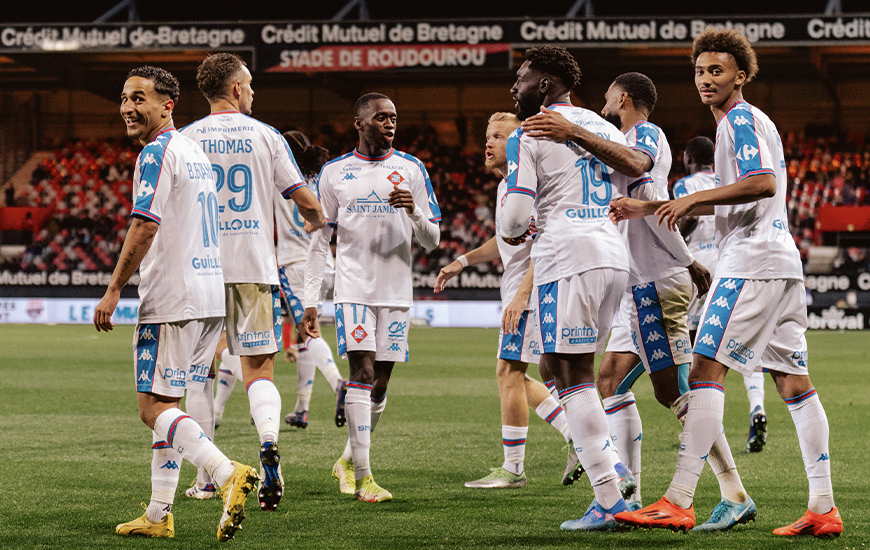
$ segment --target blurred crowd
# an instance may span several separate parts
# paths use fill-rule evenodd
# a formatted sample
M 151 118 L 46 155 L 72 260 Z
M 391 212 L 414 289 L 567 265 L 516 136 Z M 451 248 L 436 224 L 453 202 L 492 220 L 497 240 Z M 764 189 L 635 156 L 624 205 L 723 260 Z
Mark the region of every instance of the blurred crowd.
M 17 261 L 6 260 L 0 269 L 35 271 L 112 271 L 125 235 L 131 209 L 132 172 L 138 150 L 126 139 L 96 142 L 76 141 L 54 144 L 52 153 L 34 170 L 27 192 L 17 194 L 9 189 L 4 190 L 5 204 L 53 208 L 53 214 L 48 223 L 28 237 L 26 251 Z M 458 256 L 479 246 L 494 235 L 494 201 L 499 180 L 485 169 L 482 151 L 458 145 L 447 145 L 441 142 L 435 129 L 427 126 L 408 127 L 397 138 L 396 147 L 419 158 L 426 166 L 442 212 L 441 245 L 427 255 L 420 249 L 414 250 L 414 269 L 421 274 L 434 273 Z M 808 248 L 816 241 L 815 216 L 821 205 L 870 205 L 870 143 L 865 143 L 863 134 L 840 140 L 822 137 L 811 138 L 791 133 L 782 137 L 789 180 L 789 219 L 794 237 L 805 259 Z M 328 149 L 333 157 L 351 151 L 359 138 L 354 130 L 342 133 L 326 125 L 313 135 L 312 142 Z M 866 249 L 853 247 L 843 250 L 837 265 L 865 270 L 870 255 Z M 676 146 L 672 181 L 682 176 L 682 150 Z M 502 272 L 499 262 L 472 267 L 482 274 Z

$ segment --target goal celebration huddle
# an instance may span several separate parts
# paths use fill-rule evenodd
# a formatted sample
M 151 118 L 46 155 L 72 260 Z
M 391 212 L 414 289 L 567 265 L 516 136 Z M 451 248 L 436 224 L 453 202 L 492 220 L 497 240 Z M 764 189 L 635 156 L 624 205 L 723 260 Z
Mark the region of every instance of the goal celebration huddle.
M 750 42 L 736 31 L 708 29 L 695 38 L 691 55 L 697 92 L 716 120 L 716 142 L 700 136 L 688 142 L 683 159 L 688 175 L 669 188 L 672 153 L 663 130 L 648 120 L 658 99 L 654 82 L 638 71 L 618 75 L 608 89 L 601 115 L 571 104 L 571 91 L 580 85 L 581 68 L 566 49 L 546 45 L 528 50 L 511 89 L 517 113 L 492 113 L 486 129 L 485 167 L 499 178 L 494 236 L 440 269 L 434 292 L 470 265 L 501 260 L 502 320 L 496 359 L 504 463 L 481 465 L 482 477 L 464 482 L 468 492 L 526 487 L 525 457 L 531 409 L 567 443 L 562 484 L 591 483 L 595 498 L 571 510 L 551 510 L 554 530 L 617 532 L 639 527 L 717 533 L 754 520 L 760 511 L 736 466 L 723 428 L 725 375 L 732 369 L 743 378 L 750 402 L 748 452 L 761 452 L 767 439 L 763 373 L 769 373 L 794 422 L 809 486 L 807 510 L 794 510 L 795 522 L 772 531 L 779 536 L 837 537 L 844 529 L 832 490 L 828 419 L 808 372 L 806 295 L 800 258 L 786 221 L 787 179 L 780 135 L 772 121 L 742 96 L 759 68 Z M 392 99 L 378 92 L 361 95 L 349 114 L 360 139 L 354 151 L 333 159 L 299 132 L 282 133 L 252 117 L 252 74 L 238 56 L 212 54 L 197 68 L 196 83 L 210 105 L 210 114 L 179 130 L 171 118 L 180 93 L 177 79 L 165 70 L 145 65 L 128 73 L 119 107 L 128 135 L 144 146 L 134 166 L 132 220 L 109 286 L 94 314 L 95 329 L 108 331 L 122 289 L 138 268 L 141 275 L 139 317 L 134 336 L 134 373 L 140 417 L 152 432 L 151 497 L 143 515 L 115 528 L 123 536 L 173 537 L 175 495 L 183 458 L 199 469 L 186 498 L 223 500 L 216 538 L 227 542 L 240 530 L 250 492 L 265 512 L 278 510 L 291 473 L 281 468 L 281 396 L 272 380 L 283 337 L 295 339 L 298 384 L 297 403 L 284 422 L 304 429 L 315 369 L 321 370 L 336 396 L 335 424 L 349 431 L 344 450 L 331 467 L 339 491 L 361 500 L 360 506 L 384 506 L 393 498 L 370 459 L 394 367 L 411 368 L 412 241 L 429 251 L 439 247 L 441 212 L 424 162 L 393 147 L 399 117 Z M 631 387 L 646 371 L 657 399 L 682 426 L 673 479 L 663 496 L 642 493 L 642 422 Z M 236 380 L 244 383 L 260 445 L 255 468 L 235 461 L 222 452 L 215 431 Z M 349 362 L 349 377 L 342 379 L 318 322 L 320 307 L 333 283 L 337 353 Z M 692 505 L 704 464 L 709 464 L 719 485 L 721 499 L 709 515 Z M 536 364 L 543 384 L 527 375 L 529 364 Z M 595 356 L 604 354 L 596 373 Z

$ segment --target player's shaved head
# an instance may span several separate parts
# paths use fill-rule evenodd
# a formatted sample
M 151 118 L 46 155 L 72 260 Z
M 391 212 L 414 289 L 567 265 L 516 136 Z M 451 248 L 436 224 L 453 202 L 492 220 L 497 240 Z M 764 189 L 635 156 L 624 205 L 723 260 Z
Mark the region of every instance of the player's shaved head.
M 704 136 L 697 136 L 688 142 L 684 151 L 684 155 L 688 161 L 694 164 L 705 166 L 713 165 L 715 150 L 714 143 L 708 138 Z
M 383 99 L 391 101 L 389 97 L 380 93 L 373 92 L 362 95 L 356 102 L 354 107 L 355 117 L 363 117 L 366 112 L 374 101 Z
M 212 101 L 228 95 L 230 86 L 234 80 L 239 79 L 242 68 L 246 66 L 245 62 L 235 55 L 227 53 L 216 53 L 208 56 L 200 65 L 197 70 L 197 85 L 207 100 Z
M 750 43 L 747 38 L 733 29 L 716 30 L 712 28 L 708 28 L 694 39 L 691 56 L 692 64 L 696 64 L 699 56 L 704 53 L 727 53 L 733 57 L 739 69 L 747 74 L 744 84 L 750 82 L 756 75 L 758 71 L 757 57 Z
M 652 112 L 657 102 L 657 94 L 655 86 L 651 79 L 642 73 L 637 72 L 623 73 L 615 79 L 613 83 L 617 86 L 631 98 L 634 103 L 635 107 L 645 109 L 648 114 Z

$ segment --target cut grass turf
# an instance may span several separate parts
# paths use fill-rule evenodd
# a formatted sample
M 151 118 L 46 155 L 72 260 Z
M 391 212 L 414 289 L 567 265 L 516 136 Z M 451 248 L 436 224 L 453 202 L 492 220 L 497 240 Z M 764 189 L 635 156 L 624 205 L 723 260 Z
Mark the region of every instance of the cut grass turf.
M 831 452 L 835 497 L 845 523 L 845 533 L 834 542 L 772 536 L 773 528 L 796 521 L 806 509 L 807 483 L 793 424 L 769 377 L 766 385 L 769 440 L 763 453 L 745 453 L 749 409 L 741 378 L 733 373 L 726 378 L 726 433 L 746 488 L 759 507 L 758 521 L 725 534 L 702 535 L 640 530 L 619 534 L 560 532 L 559 523 L 580 516 L 593 497 L 586 476 L 570 488 L 559 485 L 565 461 L 562 437 L 532 413 L 525 460 L 529 487 L 517 490 L 471 490 L 462 485 L 501 463 L 499 404 L 495 376 L 496 329 L 412 329 L 410 363 L 397 365 L 389 391 L 389 403 L 373 437 L 372 465 L 376 481 L 396 495 L 392 503 L 367 504 L 340 493 L 329 471 L 345 445 L 347 430 L 333 427 L 334 398 L 321 375 L 316 377 L 307 430 L 282 425 L 280 444 L 286 492 L 276 513 L 259 512 L 255 497 L 248 500 L 248 516 L 232 545 L 236 548 L 587 548 L 810 548 L 863 548 L 870 538 L 866 459 L 868 395 L 866 379 L 870 358 L 867 333 L 808 332 L 812 378 L 826 408 L 831 430 Z M 195 476 L 195 468 L 184 462 L 174 508 L 176 539 L 127 539 L 114 534 L 114 526 L 139 516 L 150 495 L 150 432 L 138 419 L 132 369 L 132 326 L 119 326 L 110 334 L 96 334 L 90 326 L 0 326 L 0 548 L 214 548 L 221 502 L 188 500 L 182 493 Z M 656 403 L 647 377 L 642 377 L 634 388 L 644 425 L 643 498 L 647 504 L 663 495 L 674 471 L 680 426 L 669 411 Z M 214 440 L 229 457 L 254 465 L 259 444 L 241 383 L 232 396 Z M 707 468 L 698 487 L 695 504 L 697 520 L 702 523 L 720 498 L 714 476 Z M 277 356 L 276 377 L 286 415 L 295 404 L 295 367 Z M 339 369 L 347 375 L 347 364 L 339 360 Z M 325 329 L 327 339 L 334 344 L 334 334 Z

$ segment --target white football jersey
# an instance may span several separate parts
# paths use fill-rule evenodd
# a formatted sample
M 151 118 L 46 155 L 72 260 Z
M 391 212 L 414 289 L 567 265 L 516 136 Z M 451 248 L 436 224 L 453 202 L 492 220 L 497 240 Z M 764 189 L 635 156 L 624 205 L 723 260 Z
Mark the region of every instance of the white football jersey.
M 311 237 L 304 229 L 304 221 L 295 202 L 284 199 L 282 195 L 276 191 L 274 197 L 275 214 L 277 241 L 277 260 L 279 266 L 286 266 L 291 264 L 306 261 Z M 306 183 L 311 191 L 317 196 L 316 177 L 306 178 Z M 334 270 L 334 258 L 330 252 L 327 256 L 327 267 L 330 271 Z
M 787 194 L 787 174 L 782 145 L 778 131 L 772 121 L 760 110 L 744 101 L 738 101 L 718 120 L 715 150 L 716 188 L 732 184 L 750 176 L 761 174 L 772 174 L 776 177 L 777 190 L 775 196 L 740 205 L 716 205 L 716 236 L 720 253 L 716 276 L 750 279 L 803 279 L 800 256 L 788 227 L 786 206 Z
M 133 179 L 133 216 L 156 222 L 160 225 L 150 248 L 140 264 L 139 307 L 139 323 L 162 323 L 225 316 L 224 291 L 218 229 L 218 203 L 211 165 L 208 159 L 194 142 L 170 128 L 157 135 L 141 152 L 136 162 Z
M 354 303 L 376 306 L 411 307 L 413 303 L 411 238 L 413 234 L 413 224 L 404 209 L 396 209 L 388 204 L 388 196 L 395 186 L 410 190 L 415 203 L 422 211 L 425 218 L 436 225 L 442 217 L 424 164 L 411 155 L 392 149 L 382 157 L 366 157 L 355 150 L 326 164 L 321 171 L 317 184 L 320 200 L 329 223 L 337 232 L 336 269 L 334 303 Z M 306 277 L 306 297 L 309 284 Z
M 629 284 L 633 286 L 670 277 L 686 270 L 686 266 L 690 263 L 688 250 L 679 233 L 669 232 L 666 227 L 657 227 L 657 216 L 650 216 L 645 219 L 632 219 L 624 222 L 629 253 L 630 272 Z M 659 127 L 647 121 L 640 121 L 626 132 L 626 141 L 628 146 L 649 156 L 653 162 L 652 168 L 645 176 L 631 184 L 629 188 L 629 197 L 645 200 L 668 200 L 668 176 L 672 163 L 671 151 L 664 133 Z
M 714 275 L 718 262 L 719 253 L 716 245 L 715 234 L 715 216 L 698 216 L 696 228 L 689 234 L 685 236 L 686 243 L 694 257 Z M 673 191 L 675 198 L 680 198 L 699 191 L 715 188 L 715 174 L 710 171 L 700 171 L 684 177 L 674 184 Z
M 504 271 L 502 275 L 500 288 L 503 308 L 511 303 L 528 269 L 533 240 L 530 236 L 523 244 L 512 246 L 504 241 L 500 236 L 500 221 L 502 204 L 507 192 L 507 182 L 504 178 L 498 186 L 496 208 L 496 233 L 495 237 Z M 535 302 L 530 295 L 528 309 L 534 309 Z
M 225 283 L 243 283 L 278 284 L 274 238 L 273 196 L 276 191 L 286 198 L 305 183 L 286 142 L 277 130 L 253 118 L 234 111 L 214 113 L 183 128 L 181 132 L 199 145 L 211 161 L 215 176 L 220 208 L 220 230 Z
M 533 197 L 538 235 L 531 250 L 535 271 L 535 285 L 538 286 L 593 269 L 607 267 L 628 272 L 628 254 L 621 234 L 608 218 L 609 204 L 612 199 L 626 195 L 631 179 L 615 171 L 573 142 L 534 138 L 517 129 L 507 141 L 508 183 L 505 201 L 509 202 L 515 193 Z M 625 145 L 625 138 L 621 132 L 592 111 L 568 104 L 554 104 L 548 107 L 559 112 L 572 122 L 610 140 Z

